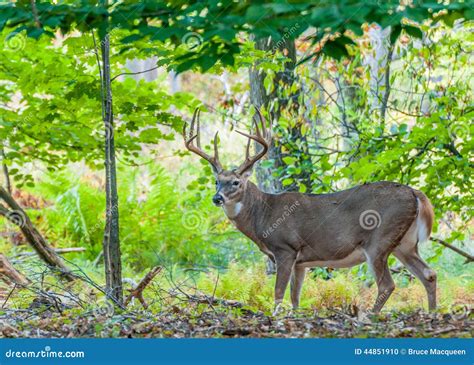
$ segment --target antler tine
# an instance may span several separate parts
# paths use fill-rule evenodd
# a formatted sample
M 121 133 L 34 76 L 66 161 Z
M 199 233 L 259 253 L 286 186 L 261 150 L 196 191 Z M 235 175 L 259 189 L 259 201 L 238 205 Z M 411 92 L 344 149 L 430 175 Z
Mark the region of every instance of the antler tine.
M 263 136 L 261 132 L 257 122 L 255 122 L 256 134 L 252 135 L 236 130 L 236 132 L 242 135 L 247 137 L 249 140 L 247 146 L 246 154 L 246 158 L 244 162 L 236 171 L 239 174 L 241 174 L 252 167 L 254 163 L 260 159 L 265 155 L 268 150 L 270 143 L 266 129 L 265 124 L 265 120 L 258 109 L 257 107 L 256 110 L 261 122 L 261 126 L 263 134 Z M 256 154 L 255 156 L 251 157 L 249 155 L 250 144 L 250 140 L 253 140 L 260 144 L 262 147 L 261 151 Z
M 219 161 L 219 156 L 217 143 L 218 141 L 218 131 L 216 131 L 214 138 L 214 159 L 217 161 Z
M 183 127 L 183 135 L 185 143 L 186 148 L 190 151 L 195 153 L 203 158 L 209 162 L 213 167 L 216 173 L 222 171 L 222 167 L 219 160 L 217 141 L 217 132 L 214 138 L 214 157 L 212 157 L 206 153 L 201 149 L 200 142 L 200 111 L 198 107 L 194 112 L 190 127 L 189 137 L 186 133 L 186 123 Z M 194 126 L 196 126 L 196 133 L 194 133 Z M 196 145 L 192 142 L 196 139 Z
M 249 137 L 247 141 L 246 151 L 245 160 L 247 161 L 249 158 L 250 148 L 250 144 L 251 140 Z

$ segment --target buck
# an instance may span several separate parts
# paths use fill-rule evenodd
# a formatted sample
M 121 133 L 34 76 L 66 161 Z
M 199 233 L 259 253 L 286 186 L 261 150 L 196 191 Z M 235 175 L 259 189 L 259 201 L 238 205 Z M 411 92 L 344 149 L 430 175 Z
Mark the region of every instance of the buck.
M 200 148 L 200 111 L 196 108 L 187 134 L 185 125 L 182 131 L 186 148 L 209 162 L 216 179 L 216 192 L 212 200 L 215 205 L 221 207 L 234 226 L 253 241 L 276 265 L 275 310 L 279 308 L 290 280 L 292 308 L 297 309 L 306 269 L 315 267 L 347 268 L 366 262 L 375 276 L 378 293 L 373 309 L 375 313 L 380 311 L 395 288 L 387 261 L 391 253 L 404 264 L 410 272 L 422 282 L 427 292 L 429 309 L 436 309 L 436 273 L 423 261 L 418 252 L 418 243 L 427 239 L 431 232 L 434 217 L 433 208 L 429 200 L 423 193 L 408 186 L 392 182 L 369 183 L 331 194 L 306 194 L 291 192 L 272 194 L 263 192 L 249 180 L 254 164 L 265 155 L 271 142 L 271 137 L 262 114 L 257 108 L 258 119 L 255 123 L 255 134 L 249 134 L 239 131 L 235 131 L 248 138 L 245 161 L 237 169 L 225 170 L 220 163 L 217 144 L 217 132 L 214 138 L 214 157 L 209 155 Z M 261 150 L 250 157 L 250 141 L 254 141 L 261 146 Z

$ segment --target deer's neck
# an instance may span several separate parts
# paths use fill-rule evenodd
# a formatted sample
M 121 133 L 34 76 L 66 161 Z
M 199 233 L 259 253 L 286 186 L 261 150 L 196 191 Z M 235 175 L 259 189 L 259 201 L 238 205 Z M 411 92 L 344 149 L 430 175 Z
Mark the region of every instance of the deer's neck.
M 268 209 L 268 204 L 266 203 L 267 197 L 265 193 L 259 190 L 257 186 L 251 182 L 247 182 L 247 186 L 245 192 L 241 201 L 224 207 L 225 212 L 227 216 L 239 230 L 254 241 L 259 241 L 256 231 L 256 229 L 263 223 L 259 221 L 265 217 L 265 210 Z

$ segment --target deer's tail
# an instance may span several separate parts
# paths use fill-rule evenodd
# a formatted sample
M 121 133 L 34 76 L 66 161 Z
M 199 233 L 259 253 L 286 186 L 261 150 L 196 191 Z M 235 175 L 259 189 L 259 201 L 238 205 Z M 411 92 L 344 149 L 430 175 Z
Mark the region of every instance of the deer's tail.
M 416 220 L 416 229 L 418 242 L 423 242 L 429 239 L 431 233 L 434 220 L 434 210 L 432 205 L 429 199 L 420 191 L 414 189 L 414 193 L 417 199 L 418 207 L 418 214 Z

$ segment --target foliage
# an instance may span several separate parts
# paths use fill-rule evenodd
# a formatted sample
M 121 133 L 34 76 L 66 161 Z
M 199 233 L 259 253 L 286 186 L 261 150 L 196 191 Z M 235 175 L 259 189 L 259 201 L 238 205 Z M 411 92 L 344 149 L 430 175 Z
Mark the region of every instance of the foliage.
M 266 275 L 263 265 L 243 267 L 234 262 L 225 273 L 214 272 L 202 277 L 197 283 L 198 288 L 207 294 L 215 297 L 238 301 L 244 303 L 252 310 L 260 310 L 270 313 L 274 308 L 273 297 L 274 277 Z M 375 299 L 376 289 L 372 287 L 368 289 L 362 278 L 356 276 L 348 270 L 343 270 L 334 273 L 330 280 L 306 275 L 301 298 L 301 308 L 306 309 L 312 309 L 324 313 L 328 310 L 334 309 L 347 310 L 354 306 L 365 310 Z M 403 274 L 395 276 L 397 283 L 397 288 L 393 296 L 388 303 L 388 307 L 403 311 L 421 307 L 426 300 L 426 296 L 423 286 L 418 282 L 411 280 L 407 281 Z M 454 284 L 452 279 L 441 280 L 440 294 L 441 307 L 448 308 L 456 304 L 469 302 L 474 290 L 472 282 L 472 274 L 465 273 L 460 279 L 462 283 L 462 290 L 459 282 Z M 289 292 L 285 297 L 285 305 L 289 306 Z M 442 274 L 440 279 L 444 279 Z
M 117 80 L 113 83 L 117 119 L 114 131 L 109 126 L 104 129 L 101 120 L 101 93 L 95 56 L 93 51 L 77 53 L 77 47 L 86 41 L 88 37 L 62 39 L 54 43 L 43 37 L 38 41 L 23 38 L 11 39 L 4 32 L 0 40 L 11 47 L 0 54 L 1 67 L 0 72 L 0 98 L 4 107 L 0 108 L 0 138 L 6 151 L 4 162 L 8 166 L 16 164 L 10 171 L 19 188 L 24 184 L 33 185 L 34 181 L 32 174 L 22 174 L 17 168 L 34 161 L 41 161 L 49 171 L 55 171 L 70 162 L 85 161 L 94 167 L 99 167 L 103 141 L 108 133 L 114 133 L 117 149 L 124 160 L 130 162 L 140 157 L 141 144 L 174 139 L 174 133 L 182 127 L 182 119 L 167 112 L 171 106 L 183 109 L 192 109 L 196 104 L 191 95 L 185 93 L 167 94 L 159 80 L 154 82 L 136 81 L 131 79 Z M 125 58 L 116 57 L 112 62 L 125 62 Z
M 122 168 L 119 172 L 120 185 L 119 192 L 121 199 L 119 206 L 119 215 L 121 219 L 120 234 L 122 238 L 122 251 L 126 262 L 140 272 L 145 269 L 159 264 L 169 267 L 176 265 L 195 267 L 225 267 L 231 259 L 249 260 L 254 250 L 241 236 L 234 232 L 219 211 L 212 205 L 210 189 L 188 190 L 180 188 L 176 181 L 178 177 L 173 178 L 162 168 L 157 166 L 148 168 Z M 102 241 L 105 217 L 105 200 L 101 181 L 85 179 L 76 182 L 71 172 L 64 172 L 49 177 L 46 181 L 41 182 L 31 191 L 39 193 L 53 204 L 39 212 L 32 212 L 33 215 L 39 214 L 41 225 L 50 241 L 64 247 L 79 246 L 86 247 L 85 257 L 93 261 L 102 249 Z
M 417 1 L 415 5 L 400 6 L 399 1 L 356 1 L 352 0 L 307 2 L 272 2 L 194 1 L 189 2 L 175 1 L 130 1 L 112 2 L 107 6 L 98 6 L 94 1 L 67 1 L 57 5 L 49 2 L 36 3 L 33 10 L 29 1 L 1 5 L 0 31 L 4 27 L 12 29 L 11 36 L 24 31 L 28 37 L 38 38 L 43 35 L 52 36 L 57 28 L 65 35 L 76 29 L 83 33 L 97 28 L 100 40 L 109 32 L 115 29 L 128 31 L 121 38 L 122 42 L 133 47 L 133 43 L 142 40 L 180 45 L 192 38 L 199 40 L 200 45 L 177 57 L 179 73 L 197 66 L 205 73 L 218 61 L 230 66 L 234 65 L 234 56 L 240 52 L 239 33 L 245 31 L 259 38 L 271 36 L 277 41 L 287 37 L 294 39 L 310 28 L 313 43 L 324 40 L 325 46 L 323 52 L 332 57 L 339 58 L 347 54 L 346 45 L 353 43 L 346 32 L 362 35 L 361 25 L 375 22 L 385 27 L 392 26 L 394 40 L 404 28 L 414 36 L 421 37 L 421 32 L 412 24 L 431 19 L 435 22 L 442 20 L 451 25 L 458 18 L 472 19 L 474 15 L 468 2 L 441 3 L 429 1 Z M 288 35 L 290 28 L 295 30 Z M 326 39 L 329 34 L 334 37 Z

